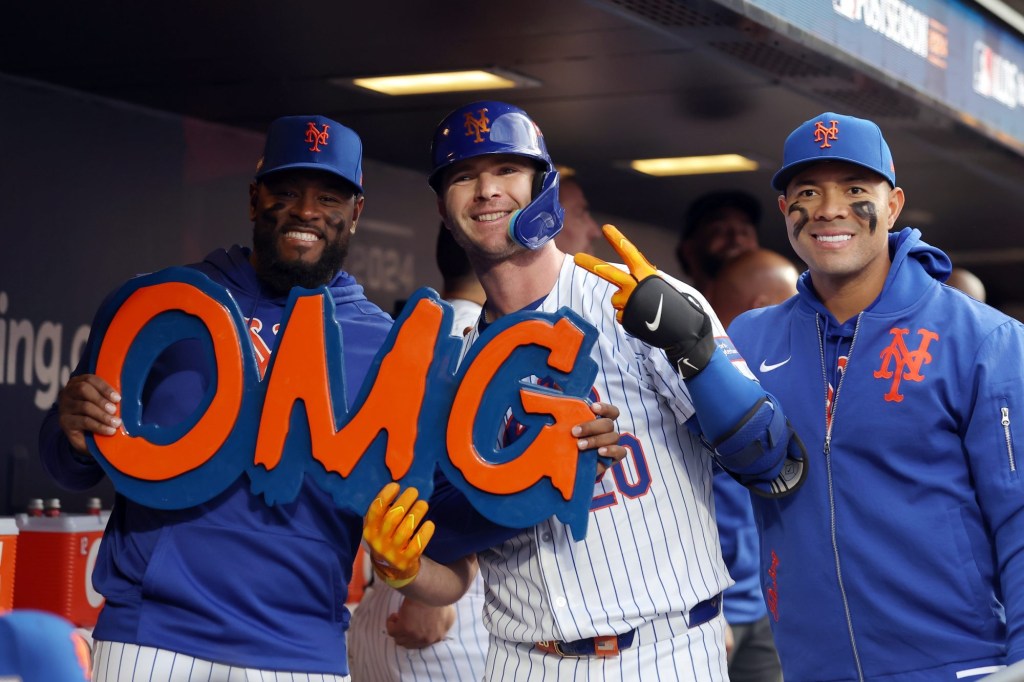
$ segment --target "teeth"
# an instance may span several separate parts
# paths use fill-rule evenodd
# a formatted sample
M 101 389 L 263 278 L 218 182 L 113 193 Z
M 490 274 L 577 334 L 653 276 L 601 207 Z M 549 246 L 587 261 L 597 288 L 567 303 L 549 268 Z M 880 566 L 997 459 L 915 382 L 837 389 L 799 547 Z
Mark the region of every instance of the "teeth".
M 316 241 L 320 238 L 317 235 L 312 233 L 299 231 L 288 231 L 285 236 L 292 239 L 311 242 Z
M 485 222 L 497 220 L 507 215 L 509 213 L 506 211 L 500 212 L 484 214 L 477 216 L 476 220 L 481 222 Z
M 850 235 L 820 235 L 815 238 L 819 241 L 832 243 L 837 242 L 847 241 L 853 237 Z

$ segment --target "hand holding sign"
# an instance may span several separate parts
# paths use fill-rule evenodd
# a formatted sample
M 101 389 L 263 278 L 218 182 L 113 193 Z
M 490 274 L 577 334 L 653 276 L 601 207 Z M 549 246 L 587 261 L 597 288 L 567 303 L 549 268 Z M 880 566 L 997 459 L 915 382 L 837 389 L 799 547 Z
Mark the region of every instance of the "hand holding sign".
M 580 450 L 595 449 L 598 457 L 597 472 L 599 479 L 606 470 L 623 459 L 626 454 L 626 450 L 623 446 L 619 445 L 620 435 L 615 428 L 615 421 L 619 415 L 619 410 L 616 406 L 606 403 L 595 402 L 590 405 L 591 410 L 595 415 L 595 419 L 578 425 L 572 429 L 572 435 L 579 439 L 578 446 Z
M 411 583 L 418 575 L 421 555 L 434 533 L 434 524 L 430 521 L 423 522 L 429 506 L 426 501 L 417 499 L 418 493 L 417 488 L 409 487 L 395 500 L 400 488 L 398 483 L 392 482 L 385 486 L 371 504 L 364 519 L 363 538 L 368 544 L 375 573 L 391 587 L 398 589 Z
M 90 373 L 73 377 L 59 394 L 58 401 L 61 428 L 72 446 L 78 453 L 90 456 L 85 437 L 86 432 L 98 433 L 111 436 L 121 424 L 120 418 L 116 416 L 116 403 L 120 402 L 120 395 L 101 378 Z

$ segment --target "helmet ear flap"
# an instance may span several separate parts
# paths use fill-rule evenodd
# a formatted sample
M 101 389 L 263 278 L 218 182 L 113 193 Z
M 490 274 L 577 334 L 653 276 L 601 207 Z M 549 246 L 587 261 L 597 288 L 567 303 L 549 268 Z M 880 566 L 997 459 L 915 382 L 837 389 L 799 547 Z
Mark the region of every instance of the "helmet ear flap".
M 514 214 L 509 223 L 509 233 L 513 240 L 531 250 L 535 250 L 554 237 L 561 231 L 564 220 L 564 210 L 558 199 L 559 175 L 558 170 L 552 169 L 546 172 L 538 172 L 535 176 L 535 188 L 539 177 L 540 186 L 533 199 L 526 207 Z
M 539 165 L 534 176 L 531 196 L 534 200 L 540 195 L 544 188 L 545 181 L 547 177 L 552 171 L 550 171 L 545 167 Z

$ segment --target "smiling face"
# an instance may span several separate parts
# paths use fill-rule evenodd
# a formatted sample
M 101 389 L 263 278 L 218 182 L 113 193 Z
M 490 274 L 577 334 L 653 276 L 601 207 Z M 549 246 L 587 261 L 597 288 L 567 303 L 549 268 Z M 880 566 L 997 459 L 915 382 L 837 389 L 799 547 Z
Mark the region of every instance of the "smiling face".
M 442 182 L 438 203 L 441 215 L 456 240 L 472 259 L 502 260 L 525 248 L 513 241 L 509 234 L 509 222 L 513 213 L 527 206 L 532 199 L 532 188 L 536 170 L 532 161 L 524 157 L 503 154 L 474 157 L 455 164 L 446 172 Z
M 313 288 L 328 284 L 342 267 L 351 237 L 363 206 L 363 196 L 356 194 L 353 186 L 339 177 L 320 171 L 299 169 L 269 174 L 250 188 L 250 216 L 254 224 L 253 264 L 260 278 L 273 290 L 283 293 L 295 286 Z
M 779 207 L 785 217 L 790 242 L 798 256 L 808 265 L 815 288 L 826 303 L 830 295 L 844 289 L 850 284 L 861 286 L 864 296 L 870 296 L 868 303 L 880 292 L 889 269 L 888 236 L 904 204 L 903 189 L 891 187 L 883 177 L 858 165 L 837 161 L 814 164 L 797 173 L 788 184 L 786 194 L 779 197 Z

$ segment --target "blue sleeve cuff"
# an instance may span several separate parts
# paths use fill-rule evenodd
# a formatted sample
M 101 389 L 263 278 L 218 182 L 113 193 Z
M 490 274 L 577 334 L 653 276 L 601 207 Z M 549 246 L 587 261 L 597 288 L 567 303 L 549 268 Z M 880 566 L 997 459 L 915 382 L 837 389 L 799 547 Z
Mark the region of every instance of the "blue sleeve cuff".
M 708 365 L 695 376 L 685 382 L 695 409 L 698 423 L 705 438 L 711 442 L 717 441 L 736 429 L 746 416 L 750 406 L 766 399 L 766 394 L 759 384 L 741 373 L 724 354 L 720 348 L 716 348 Z
M 55 405 L 47 414 L 40 429 L 39 440 L 40 459 L 47 473 L 63 488 L 76 491 L 84 490 L 94 486 L 104 479 L 105 474 L 99 463 L 90 456 L 80 454 L 75 451 L 59 426 L 59 416 Z

